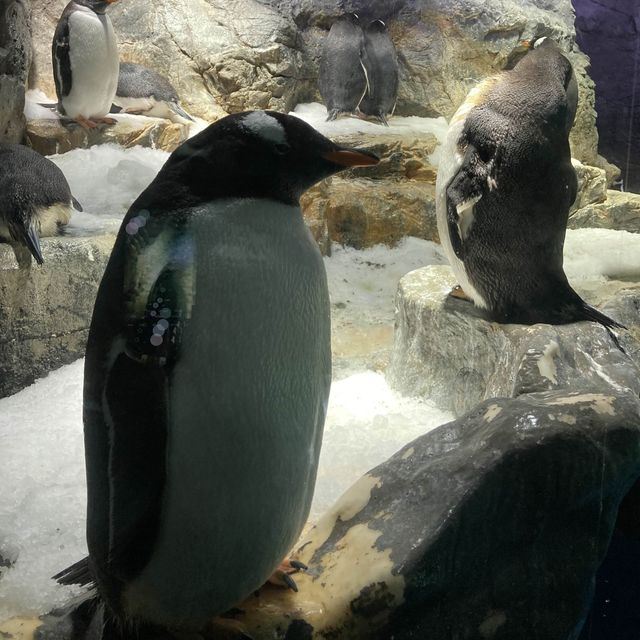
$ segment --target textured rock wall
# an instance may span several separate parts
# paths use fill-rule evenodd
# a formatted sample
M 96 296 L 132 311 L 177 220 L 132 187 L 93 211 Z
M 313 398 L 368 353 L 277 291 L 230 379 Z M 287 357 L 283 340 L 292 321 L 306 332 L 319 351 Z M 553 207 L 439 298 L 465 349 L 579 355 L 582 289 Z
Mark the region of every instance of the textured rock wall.
M 31 9 L 30 0 L 0 0 L 0 142 L 21 142 L 24 136 L 25 120 L 23 113 L 26 87 L 32 58 L 30 25 Z
M 321 44 L 333 21 L 345 11 L 357 11 L 365 21 L 377 16 L 386 19 L 399 53 L 401 77 L 397 111 L 398 115 L 451 116 L 475 82 L 503 68 L 520 39 L 541 35 L 554 36 L 570 54 L 580 78 L 581 100 L 572 143 L 574 157 L 594 165 L 597 155 L 593 84 L 586 75 L 587 58 L 574 47 L 573 11 L 569 0 L 551 3 L 534 0 L 491 2 L 480 0 L 394 0 L 389 2 L 362 0 L 271 0 L 265 3 L 254 0 L 121 0 L 109 10 L 119 37 L 122 59 L 147 64 L 166 74 L 174 83 L 187 110 L 210 120 L 224 113 L 259 107 L 289 111 L 296 103 L 319 99 L 317 88 L 318 61 Z M 49 93 L 53 92 L 50 58 L 50 40 L 65 0 L 33 0 L 36 11 L 35 25 L 37 74 L 33 80 Z
M 7 244 L 0 244 L 0 367 L 0 397 L 13 394 L 48 372 L 83 356 L 96 293 L 114 241 L 113 234 L 94 238 L 45 238 L 41 240 L 45 264 L 39 268 L 34 263 L 29 271 L 18 270 L 12 251 Z

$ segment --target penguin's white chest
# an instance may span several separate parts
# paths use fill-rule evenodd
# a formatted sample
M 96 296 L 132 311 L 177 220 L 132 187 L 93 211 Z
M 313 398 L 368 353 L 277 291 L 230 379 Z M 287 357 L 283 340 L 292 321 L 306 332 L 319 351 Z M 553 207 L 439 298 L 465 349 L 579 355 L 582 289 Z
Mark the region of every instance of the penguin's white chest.
M 116 38 L 111 21 L 107 15 L 98 15 L 91 11 L 78 10 L 69 15 L 69 57 L 71 69 L 72 86 L 69 95 L 62 98 L 62 105 L 67 115 L 73 118 L 80 116 L 87 118 L 97 118 L 105 116 L 109 112 L 115 96 L 118 81 L 119 65 L 119 58 Z
M 306 519 L 312 496 L 330 378 L 330 335 L 329 302 L 323 261 L 298 208 L 263 200 L 246 199 L 213 205 L 194 215 L 188 230 L 189 255 L 194 255 L 193 303 L 169 389 L 171 412 L 167 442 L 167 473 L 160 524 L 149 563 L 125 591 L 124 602 L 130 615 L 170 626 L 178 626 L 222 612 L 259 587 L 292 547 Z

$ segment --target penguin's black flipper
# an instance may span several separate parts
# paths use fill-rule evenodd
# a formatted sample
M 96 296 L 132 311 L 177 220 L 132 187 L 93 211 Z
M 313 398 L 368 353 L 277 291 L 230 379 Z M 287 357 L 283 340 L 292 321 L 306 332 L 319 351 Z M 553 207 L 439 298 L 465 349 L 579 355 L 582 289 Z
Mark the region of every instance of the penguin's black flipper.
M 60 99 L 70 94 L 72 87 L 72 79 L 70 58 L 69 31 L 69 24 L 68 15 L 63 15 L 57 25 L 52 44 L 52 59 L 55 85 L 58 98 Z
M 464 260 L 464 252 L 463 243 L 473 223 L 475 205 L 490 189 L 495 182 L 492 176 L 494 165 L 494 159 L 491 155 L 487 161 L 482 159 L 487 155 L 482 153 L 472 144 L 467 144 L 462 162 L 458 170 L 453 176 L 446 189 L 447 218 L 451 243 L 456 255 L 460 260 Z
M 35 225 L 31 224 L 27 229 L 23 229 L 21 235 L 24 242 L 32 255 L 38 264 L 42 265 L 44 262 L 40 245 L 38 232 Z

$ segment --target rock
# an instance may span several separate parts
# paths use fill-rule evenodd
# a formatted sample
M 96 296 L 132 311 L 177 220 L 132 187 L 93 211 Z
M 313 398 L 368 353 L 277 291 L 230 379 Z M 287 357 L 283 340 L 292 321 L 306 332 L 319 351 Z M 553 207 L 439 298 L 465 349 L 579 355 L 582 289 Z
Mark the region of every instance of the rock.
M 434 2 L 403 0 L 387 2 L 364 0 L 272 0 L 261 2 L 238 0 L 223 3 L 207 0 L 138 0 L 134 3 L 119 2 L 110 9 L 123 60 L 146 64 L 169 78 L 188 112 L 213 121 L 223 113 L 258 108 L 269 108 L 288 111 L 297 104 L 319 99 L 317 84 L 320 46 L 333 21 L 345 11 L 356 11 L 364 21 L 377 17 L 386 20 L 399 55 L 401 77 L 396 114 L 450 118 L 473 85 L 504 67 L 521 38 L 545 35 L 556 37 L 567 51 L 574 42 L 573 14 L 570 3 L 544 3 L 537 0 L 488 4 L 482 0 L 438 0 Z M 576 124 L 571 139 L 575 157 L 593 165 L 597 156 L 593 84 L 586 74 L 587 57 L 577 51 L 569 53 L 578 73 L 581 97 Z M 37 15 L 34 31 L 43 35 L 36 42 L 37 84 L 52 96 L 49 42 L 65 0 L 33 0 Z
M 350 147 L 365 148 L 377 154 L 381 162 L 375 167 L 349 170 L 337 177 L 326 180 L 310 190 L 302 197 L 302 204 L 305 218 L 312 229 L 319 229 L 314 234 L 322 249 L 327 247 L 325 237 L 331 241 L 361 249 L 380 244 L 394 245 L 407 235 L 434 241 L 438 240 L 435 216 L 435 186 L 438 139 L 431 133 L 404 135 L 388 133 L 380 126 L 380 133 L 363 133 L 330 136 L 337 143 Z
M 3 98 L 0 102 L 0 142 L 22 143 L 26 124 L 23 112 L 25 101 L 25 93 L 32 56 L 30 23 L 31 19 L 31 9 L 30 0 L 0 0 L 0 94 Z
M 230 631 L 223 635 L 205 631 L 204 638 L 298 639 L 383 640 L 474 638 L 527 638 L 545 640 L 575 638 L 588 612 L 597 568 L 605 554 L 620 502 L 640 474 L 640 404 L 636 395 L 628 391 L 615 394 L 551 391 L 485 401 L 468 414 L 417 439 L 357 481 L 301 540 L 293 556 L 307 564 L 309 571 L 295 575 L 299 593 L 266 587 L 240 604 L 221 621 Z M 69 630 L 87 626 L 52 620 L 39 630 L 39 639 L 70 640 Z
M 468 302 L 448 297 L 448 293 L 456 283 L 449 266 L 431 266 L 408 273 L 401 279 L 396 300 L 396 328 L 394 349 L 388 375 L 393 386 L 402 393 L 430 398 L 440 407 L 461 415 L 488 397 L 517 397 L 525 393 L 563 389 L 617 392 L 629 388 L 640 394 L 640 360 L 638 356 L 640 332 L 640 316 L 632 310 L 640 305 L 640 285 L 607 283 L 602 285 L 603 297 L 611 296 L 602 311 L 629 324 L 631 331 L 621 331 L 619 340 L 627 355 L 618 348 L 605 328 L 596 323 L 584 322 L 556 326 L 544 324 L 531 325 L 501 324 L 486 321 L 481 311 Z M 588 297 L 595 305 L 601 301 Z
M 578 190 L 576 198 L 571 208 L 570 213 L 591 204 L 604 202 L 607 197 L 607 180 L 605 170 L 593 166 L 585 165 L 577 160 L 572 159 L 572 163 L 577 175 L 578 183 Z
M 138 145 L 171 152 L 187 139 L 189 132 L 189 126 L 159 118 L 127 115 L 115 115 L 117 125 L 100 125 L 96 129 L 87 130 L 75 124 L 63 125 L 59 119 L 48 119 L 30 120 L 27 124 L 26 136 L 28 144 L 37 151 L 45 155 L 63 153 L 75 148 L 85 148 L 98 144 L 114 143 L 126 147 Z
M 622 192 L 614 190 L 606 190 L 606 201 L 589 203 L 576 210 L 574 209 L 570 214 L 568 228 L 586 228 L 590 227 L 623 230 L 635 233 L 640 233 L 640 195 L 629 192 Z
M 5 244 L 0 244 L 0 325 L 2 329 L 0 340 L 0 398 L 14 393 L 50 371 L 83 356 L 90 321 L 97 289 L 107 262 L 115 236 L 105 235 L 92 238 L 57 237 L 40 239 L 45 262 L 41 268 L 33 264 L 30 270 L 22 271 L 17 268 L 12 250 Z

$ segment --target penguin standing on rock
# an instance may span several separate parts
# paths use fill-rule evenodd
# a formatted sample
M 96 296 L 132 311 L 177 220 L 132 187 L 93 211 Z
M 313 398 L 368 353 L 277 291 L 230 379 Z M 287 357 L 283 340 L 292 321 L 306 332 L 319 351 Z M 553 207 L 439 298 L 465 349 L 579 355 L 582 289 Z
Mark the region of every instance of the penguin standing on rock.
M 24 145 L 4 143 L 0 146 L 0 239 L 10 243 L 14 251 L 19 267 L 25 269 L 31 266 L 31 255 L 41 266 L 44 262 L 39 239 L 40 237 L 57 235 L 63 226 L 69 222 L 74 207 L 81 212 L 82 208 L 71 194 L 68 182 L 59 167 L 50 160 Z
M 298 198 L 314 183 L 348 167 L 377 164 L 375 155 L 337 146 L 298 118 L 274 112 L 237 113 L 216 122 L 178 148 L 126 214 L 97 296 L 87 347 L 85 368 L 84 415 L 88 498 L 87 540 L 90 553 L 89 563 L 81 561 L 58 577 L 63 582 L 94 580 L 110 614 L 120 625 L 197 631 L 213 616 L 230 609 L 266 581 L 292 547 L 306 521 L 312 498 L 331 377 L 329 296 L 322 257 L 302 217 Z
M 170 119 L 170 120 L 183 123 L 193 122 L 193 118 L 180 106 L 177 93 L 167 78 L 151 69 L 139 64 L 131 63 L 120 63 L 118 84 L 114 103 L 125 112 Z
M 328 112 L 327 121 L 335 120 L 340 113 L 354 113 L 368 89 L 367 72 L 365 62 L 364 35 L 356 13 L 343 16 L 334 23 L 325 39 L 321 55 L 319 71 L 319 90 Z
M 585 303 L 569 284 L 563 269 L 563 248 L 569 209 L 576 196 L 577 178 L 571 163 L 569 136 L 577 108 L 578 92 L 576 79 L 571 64 L 553 41 L 541 37 L 512 69 L 486 80 L 471 91 L 452 119 L 441 157 L 436 188 L 437 223 L 441 242 L 459 282 L 457 296 L 469 298 L 497 321 L 531 324 L 539 322 L 561 324 L 584 320 L 596 321 L 608 327 L 619 327 L 618 323 Z
M 116 92 L 118 81 L 119 58 L 116 38 L 111 21 L 105 11 L 115 0 L 72 0 L 65 8 L 59 20 L 52 43 L 52 60 L 59 112 L 78 122 L 84 128 L 94 128 L 100 123 L 115 124 L 116 120 L 108 117 Z
M 381 20 L 373 20 L 364 31 L 364 40 L 365 56 L 369 90 L 363 98 L 359 107 L 360 111 L 366 115 L 376 117 L 383 125 L 388 126 L 387 117 L 394 113 L 397 98 L 399 79 L 399 71 L 397 53 L 385 23 Z

